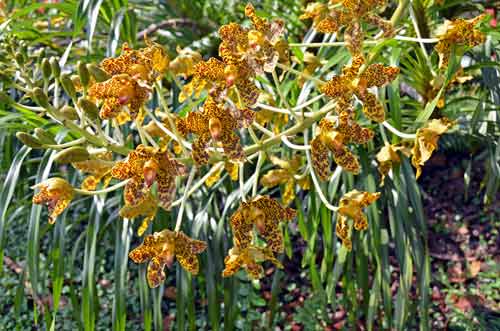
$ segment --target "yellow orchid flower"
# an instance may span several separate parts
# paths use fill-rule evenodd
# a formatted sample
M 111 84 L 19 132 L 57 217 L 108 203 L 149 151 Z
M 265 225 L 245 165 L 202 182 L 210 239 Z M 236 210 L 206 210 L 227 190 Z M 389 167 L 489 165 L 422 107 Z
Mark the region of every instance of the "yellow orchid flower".
M 148 192 L 153 183 L 157 182 L 158 195 L 160 206 L 168 211 L 175 195 L 175 177 L 184 175 L 188 172 L 186 166 L 170 158 L 169 153 L 165 148 L 160 149 L 142 145 L 138 145 L 134 151 L 130 152 L 126 160 L 117 162 L 113 167 L 111 171 L 112 177 L 122 180 L 131 179 L 126 185 L 124 192 L 125 203 L 129 205 L 135 205 L 143 199 L 145 193 Z
M 455 46 L 460 46 L 473 47 L 485 42 L 485 35 L 480 31 L 476 29 L 476 25 L 487 15 L 483 14 L 469 20 L 461 19 L 461 18 L 451 21 L 447 21 L 442 28 L 443 32 L 439 35 L 439 41 L 435 47 L 440 59 L 439 66 L 441 68 L 448 66 L 449 59 L 451 55 L 452 47 Z
M 244 248 L 239 248 L 236 246 L 230 249 L 229 252 L 224 261 L 225 265 L 222 275 L 224 277 L 229 277 L 235 274 L 240 268 L 244 268 L 250 278 L 255 279 L 261 278 L 263 274 L 263 268 L 259 263 L 266 260 L 269 260 L 279 268 L 283 268 L 282 264 L 276 259 L 272 250 L 268 248 L 261 248 L 251 245 Z
M 373 203 L 380 197 L 380 193 L 361 192 L 356 190 L 352 190 L 344 195 L 340 200 L 339 205 L 336 229 L 336 233 L 345 245 L 347 249 L 351 249 L 352 245 L 350 239 L 350 231 L 348 223 L 348 219 L 352 219 L 354 224 L 354 230 L 361 231 L 367 229 L 368 223 L 366 216 L 363 213 L 362 209 Z
M 445 118 L 435 119 L 430 121 L 423 127 L 417 130 L 414 146 L 412 150 L 412 163 L 416 170 L 416 178 L 418 179 L 422 172 L 422 167 L 428 159 L 429 160 L 433 152 L 437 147 L 439 137 L 454 125 L 455 123 Z
M 207 246 L 206 242 L 201 241 L 190 238 L 182 232 L 174 232 L 167 229 L 162 231 L 146 236 L 143 243 L 134 249 L 129 253 L 129 257 L 136 263 L 144 263 L 148 261 L 147 276 L 148 283 L 151 288 L 159 286 L 165 279 L 165 274 L 164 269 L 166 265 L 169 269 L 176 258 L 183 268 L 194 275 L 198 274 L 199 270 L 199 264 L 197 255 L 204 251 Z
M 47 205 L 49 214 L 49 223 L 51 224 L 55 223 L 56 219 L 69 205 L 74 195 L 73 187 L 63 178 L 55 177 L 46 180 L 33 186 L 33 188 L 38 188 L 39 192 L 34 195 L 32 201 L 36 204 L 43 204 Z
M 294 218 L 296 214 L 294 209 L 282 207 L 277 201 L 267 196 L 258 196 L 248 202 L 242 202 L 241 206 L 232 216 L 230 221 L 236 246 L 243 248 L 249 246 L 252 241 L 254 224 L 259 233 L 267 242 L 269 248 L 275 252 L 284 252 L 283 236 L 278 224 L 283 220 L 290 220 Z

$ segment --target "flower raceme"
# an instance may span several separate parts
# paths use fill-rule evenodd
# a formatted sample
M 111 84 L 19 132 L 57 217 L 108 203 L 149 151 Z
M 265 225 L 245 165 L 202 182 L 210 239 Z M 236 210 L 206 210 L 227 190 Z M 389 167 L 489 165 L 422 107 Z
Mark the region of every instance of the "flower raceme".
M 162 46 L 146 41 L 146 48 L 135 50 L 124 44 L 119 56 L 106 59 L 100 63 L 101 78 L 79 79 L 81 87 L 70 94 L 82 93 L 85 100 L 92 103 L 101 120 L 112 120 L 120 125 L 133 118 L 143 143 L 130 152 L 124 145 L 126 159 L 114 161 L 111 153 L 90 156 L 86 149 L 107 148 L 114 137 L 102 136 L 104 143 L 99 145 L 83 134 L 93 131 L 99 136 L 103 124 L 94 116 L 97 123 L 86 123 L 79 109 L 70 121 L 80 121 L 87 159 L 71 163 L 75 168 L 89 175 L 81 183 L 83 190 L 74 189 L 62 178 L 52 178 L 36 185 L 39 190 L 33 197 L 33 203 L 49 206 L 49 222 L 53 223 L 69 204 L 75 193 L 94 194 L 97 186 L 107 187 L 112 178 L 123 180 L 125 205 L 120 209 L 120 216 L 131 219 L 144 217 L 137 233 L 142 236 L 156 216 L 159 207 L 170 209 L 176 193 L 176 177 L 187 175 L 189 160 L 172 158 L 170 148 L 179 155 L 185 149 L 192 149 L 191 157 L 195 164 L 187 182 L 179 211 L 190 194 L 204 182 L 207 187 L 214 185 L 225 168 L 233 181 L 240 179 L 243 202 L 230 219 L 234 245 L 225 259 L 224 278 L 244 269 L 253 280 L 263 275 L 262 261 L 269 261 L 281 267 L 276 255 L 285 251 L 281 223 L 295 218 L 295 210 L 287 207 L 295 198 L 297 183 L 304 190 L 309 188 L 308 167 L 312 166 L 322 181 L 330 177 L 330 152 L 337 166 L 353 174 L 360 174 L 361 168 L 358 159 L 351 149 L 353 145 L 363 145 L 373 140 L 375 132 L 357 122 L 356 103 L 361 101 L 363 116 L 376 123 L 385 122 L 385 110 L 373 90 L 392 82 L 398 75 L 399 69 L 378 63 L 367 64 L 363 52 L 363 27 L 367 24 L 381 28 L 386 38 L 394 33 L 393 25 L 376 15 L 385 4 L 382 0 L 333 0 L 326 4 L 310 4 L 301 19 L 311 18 L 316 31 L 327 33 L 342 31 L 353 61 L 320 87 L 319 91 L 335 101 L 334 117 L 329 113 L 331 108 L 319 111 L 312 107 L 307 113 L 302 106 L 302 116 L 297 116 L 285 101 L 280 99 L 288 109 L 277 108 L 277 95 L 283 97 L 281 92 L 275 95 L 261 87 L 267 73 L 276 74 L 276 68 L 287 72 L 288 46 L 284 38 L 284 21 L 280 19 L 268 20 L 258 16 L 252 4 L 245 7 L 245 14 L 252 24 L 247 27 L 236 23 L 225 24 L 218 31 L 221 40 L 217 56 L 204 60 L 201 54 L 188 49 L 177 49 L 178 57 L 171 62 Z M 165 266 L 171 267 L 175 258 L 189 273 L 198 274 L 198 257 L 207 247 L 206 243 L 189 237 L 179 230 L 183 218 L 180 211 L 175 231 L 167 229 L 145 237 L 143 243 L 131 251 L 129 256 L 136 263 L 148 263 L 147 277 L 150 287 L 157 287 L 165 278 Z M 381 194 L 354 190 L 341 197 L 337 211 L 336 232 L 345 247 L 351 250 L 351 230 L 364 231 L 369 225 L 363 209 L 377 200 Z M 187 81 L 178 100 L 202 99 L 199 108 L 187 112 L 186 116 L 170 114 L 166 105 L 163 113 L 145 111 L 146 104 L 158 82 L 168 72 Z M 441 59 L 441 66 L 447 63 L 454 45 L 475 46 L 485 38 L 475 27 L 480 18 L 469 21 L 455 20 L 440 38 L 436 49 Z M 259 184 L 266 188 L 284 185 L 282 197 L 283 206 L 270 196 L 258 196 L 245 201 L 244 166 L 248 156 L 268 157 L 276 167 L 255 180 L 255 191 Z M 443 119 L 430 121 L 417 131 L 411 155 L 417 178 L 421 173 L 421 168 L 436 148 L 439 137 L 451 127 L 452 122 Z M 293 132 L 289 137 L 309 128 L 318 123 L 316 134 L 310 143 L 312 164 L 303 166 L 300 152 L 293 154 L 285 152 L 278 158 L 270 146 L 279 143 L 280 134 L 291 128 Z M 393 166 L 401 161 L 398 151 L 408 155 L 406 147 L 386 144 L 377 155 L 382 182 Z M 304 54 L 305 74 L 289 67 L 287 74 L 298 73 L 301 79 L 309 79 L 324 62 L 317 52 Z M 238 133 L 253 125 L 271 138 L 259 138 L 252 130 L 248 130 L 256 144 L 244 149 Z M 189 188 L 196 171 L 202 172 L 214 159 L 218 159 L 209 177 Z M 35 149 L 44 145 L 34 140 Z M 222 151 L 224 157 L 210 157 Z M 156 121 L 152 113 L 160 117 L 162 121 Z M 148 114 L 155 120 L 147 123 Z M 158 98 L 163 98 L 162 91 L 158 90 Z M 254 112 L 259 103 L 262 110 Z M 298 150 L 310 148 L 299 145 Z
M 344 38 L 347 47 L 353 56 L 357 56 L 362 54 L 362 50 L 364 34 L 362 23 L 367 23 L 380 28 L 386 37 L 390 36 L 395 33 L 391 22 L 383 19 L 375 13 L 385 7 L 386 0 L 347 0 L 341 1 L 335 0 L 331 0 L 330 5 L 335 8 L 330 9 L 329 5 L 315 2 L 308 5 L 300 19 L 312 19 L 314 28 L 319 32 L 326 33 L 335 33 L 339 31 L 341 27 L 345 27 L 344 34 Z
M 204 242 L 190 238 L 182 232 L 174 232 L 167 229 L 162 231 L 146 236 L 142 244 L 134 249 L 129 253 L 129 257 L 136 263 L 144 263 L 149 261 L 147 269 L 147 279 L 149 286 L 153 288 L 159 286 L 165 279 L 165 274 L 164 269 L 166 265 L 170 269 L 175 259 L 175 257 L 183 268 L 194 275 L 198 274 L 199 268 L 199 264 L 197 255 L 204 251 L 208 245 Z
M 34 195 L 32 201 L 36 204 L 43 204 L 47 205 L 49 213 L 49 223 L 51 224 L 55 223 L 57 217 L 66 209 L 73 198 L 74 194 L 73 187 L 64 179 L 57 177 L 50 178 L 34 186 L 33 188 L 38 188 L 39 192 Z

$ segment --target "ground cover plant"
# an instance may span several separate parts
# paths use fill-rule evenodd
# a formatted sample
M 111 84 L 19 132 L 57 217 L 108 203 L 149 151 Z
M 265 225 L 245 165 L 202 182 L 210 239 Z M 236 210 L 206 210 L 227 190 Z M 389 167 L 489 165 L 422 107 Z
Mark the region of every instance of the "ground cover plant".
M 499 330 L 498 229 L 498 187 L 500 182 L 498 40 L 494 3 L 439 1 L 257 1 L 250 3 L 230 1 L 81 1 L 8 1 L 0 3 L 0 114 L 3 184 L 0 193 L 0 244 L 2 329 L 9 330 L 168 330 Z

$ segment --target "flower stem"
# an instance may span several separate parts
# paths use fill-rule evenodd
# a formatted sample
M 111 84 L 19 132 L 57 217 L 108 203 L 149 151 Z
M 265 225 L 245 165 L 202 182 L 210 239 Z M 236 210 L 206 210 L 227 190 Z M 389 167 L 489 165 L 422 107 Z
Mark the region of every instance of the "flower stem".
M 259 179 L 259 175 L 260 169 L 264 160 L 264 157 L 265 155 L 263 151 L 260 151 L 258 157 L 255 172 L 255 179 L 253 183 L 252 194 L 252 196 L 256 196 L 257 194 L 258 185 Z
M 175 233 L 179 231 L 182 223 L 183 215 L 185 207 L 185 203 L 187 199 L 188 195 L 188 192 L 190 187 L 196 171 L 196 167 L 193 167 L 190 172 L 185 188 L 181 202 L 181 203 L 177 217 L 175 229 Z
M 299 116 L 296 113 L 289 105 L 288 102 L 283 93 L 281 90 L 280 83 L 277 75 L 275 70 L 273 70 L 272 75 L 274 82 L 275 85 L 282 102 L 284 103 L 287 108 L 287 109 L 292 116 L 297 120 L 300 120 Z
M 242 202 L 246 202 L 246 200 L 244 188 L 244 163 L 240 163 L 239 166 L 239 178 L 240 194 Z
M 398 130 L 391 125 L 386 121 L 385 121 L 381 124 L 394 134 L 404 139 L 414 139 L 416 138 L 416 134 L 412 134 L 404 133 Z
M 292 43 L 288 45 L 291 47 L 302 47 L 317 48 L 325 46 L 345 46 L 347 42 L 326 42 L 322 43 L 318 42 L 316 43 Z M 392 38 L 388 38 L 387 40 L 393 39 L 401 41 L 413 42 L 424 43 L 436 43 L 440 40 L 437 38 L 419 38 L 397 35 Z M 365 44 L 378 44 L 383 40 L 369 40 L 362 42 Z
M 80 138 L 79 138 L 70 142 L 65 143 L 61 144 L 54 145 L 48 144 L 44 144 L 44 148 L 45 147 L 53 149 L 61 149 L 77 145 L 84 143 L 86 140 L 86 138 L 82 137 Z
M 122 181 L 119 183 L 105 189 L 93 191 L 89 191 L 87 190 L 74 188 L 73 190 L 77 193 L 83 195 L 97 195 L 111 192 L 116 190 L 126 185 L 130 180 L 131 179 L 127 179 L 127 180 Z
M 161 93 L 161 87 L 158 82 L 155 82 L 155 88 L 157 92 L 158 97 L 163 108 L 167 114 L 167 119 L 169 123 L 169 124 L 172 129 L 177 141 L 179 142 L 182 150 L 182 154 L 186 154 L 186 150 L 184 144 L 180 142 L 182 141 L 181 137 L 177 130 L 176 126 L 174 122 L 170 116 L 168 116 L 170 113 L 169 108 L 166 102 L 166 101 Z

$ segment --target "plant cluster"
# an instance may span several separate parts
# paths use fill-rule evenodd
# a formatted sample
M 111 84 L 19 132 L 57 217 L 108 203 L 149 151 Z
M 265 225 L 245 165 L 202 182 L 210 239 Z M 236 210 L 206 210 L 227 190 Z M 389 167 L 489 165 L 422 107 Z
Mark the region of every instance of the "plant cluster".
M 52 136 L 40 130 L 33 135 L 19 131 L 18 138 L 31 148 L 52 148 L 60 150 L 55 157 L 58 162 L 72 164 L 76 169 L 92 174 L 82 182 L 82 188 L 74 188 L 63 178 L 54 177 L 34 186 L 37 190 L 32 203 L 48 205 L 49 220 L 52 224 L 69 204 L 75 194 L 95 195 L 124 187 L 124 203 L 119 215 L 126 218 L 145 217 L 137 233 L 141 236 L 155 216 L 158 206 L 170 211 L 177 192 L 176 179 L 189 173 L 174 232 L 168 229 L 145 237 L 143 244 L 131 251 L 130 258 L 137 263 L 149 261 L 148 280 L 151 287 L 158 286 L 165 277 L 163 269 L 171 266 L 175 256 L 184 268 L 194 274 L 198 272 L 196 255 L 205 250 L 205 243 L 187 237 L 180 229 L 184 204 L 197 173 L 202 177 L 197 187 L 204 182 L 204 165 L 213 165 L 209 173 L 224 163 L 243 170 L 243 164 L 258 155 L 261 160 L 269 147 L 300 133 L 307 142 L 307 130 L 317 126 L 317 134 L 309 145 L 305 144 L 297 148 L 307 152 L 294 154 L 301 166 L 294 166 L 293 172 L 309 171 L 317 190 L 321 190 L 316 179 L 327 180 L 331 177 L 331 160 L 344 171 L 359 175 L 362 171 L 358 159 L 348 145 L 355 144 L 364 145 L 374 138 L 376 131 L 360 125 L 356 108 L 360 103 L 365 118 L 382 124 L 397 133 L 385 120 L 385 110 L 373 91 L 396 79 L 400 69 L 370 62 L 370 54 L 364 54 L 362 22 L 366 21 L 382 29 L 379 38 L 391 38 L 395 33 L 392 23 L 382 19 L 374 13 L 385 5 L 379 1 L 346 1 L 327 5 L 316 3 L 310 4 L 301 19 L 313 19 L 315 29 L 322 33 L 335 33 L 343 29 L 345 42 L 352 56 L 352 63 L 343 67 L 341 75 L 333 75 L 327 82 L 314 80 L 321 96 L 332 100 L 316 111 L 303 110 L 320 98 L 300 104 L 301 111 L 281 109 L 293 119 L 292 127 L 282 128 L 271 119 L 265 128 L 256 117 L 255 108 L 262 94 L 257 77 L 270 73 L 278 85 L 277 68 L 302 76 L 290 67 L 288 44 L 284 38 L 284 22 L 279 19 L 271 21 L 258 16 L 250 3 L 245 7 L 245 14 L 252 23 L 248 28 L 233 22 L 219 28 L 219 58 L 202 59 L 196 52 L 183 52 L 171 62 L 162 46 L 146 40 L 147 47 L 135 50 L 124 44 L 118 57 L 105 59 L 98 65 L 79 63 L 78 75 L 60 74 L 57 59 L 43 60 L 40 68 L 45 87 L 38 87 L 35 82 L 25 81 L 33 90 L 26 89 L 27 96 L 37 103 L 41 111 L 82 137 L 58 146 Z M 247 201 L 242 185 L 240 207 L 231 217 L 234 245 L 225 261 L 224 276 L 231 276 L 242 266 L 255 279 L 263 274 L 258 261 L 269 260 L 280 266 L 275 254 L 284 250 L 280 221 L 294 219 L 294 210 L 280 205 L 273 197 L 256 195 Z M 422 167 L 436 148 L 439 137 L 454 125 L 447 118 L 429 120 L 404 146 L 384 145 L 377 156 L 381 173 L 385 176 L 399 159 L 398 150 L 406 147 L 419 176 Z M 361 231 L 367 229 L 367 220 L 361 209 L 377 201 L 380 193 L 359 192 L 354 190 L 342 197 L 337 208 L 325 200 L 325 205 L 337 213 L 336 231 L 346 248 L 351 250 L 351 229 Z M 148 109 L 147 102 L 155 90 L 162 99 L 160 81 L 168 70 L 174 75 L 190 79 L 182 88 L 180 100 L 193 99 L 197 106 L 183 117 L 164 109 L 161 121 Z M 475 27 L 481 16 L 469 22 L 460 19 L 451 23 L 436 45 L 443 68 L 448 64 L 451 45 L 475 46 L 485 38 Z M 262 185 L 272 186 L 296 176 L 288 173 L 291 161 L 284 160 L 283 173 L 271 172 L 262 177 Z M 135 125 L 142 142 L 131 151 L 120 135 L 122 125 Z M 57 105 L 58 94 L 48 95 L 48 83 L 52 78 L 61 85 L 73 104 Z M 256 144 L 243 147 L 237 132 L 247 128 Z M 23 52 L 15 55 L 20 66 L 25 62 Z M 255 230 L 266 242 L 263 247 L 255 237 Z M 105 133 L 102 129 L 111 124 L 114 133 Z M 291 180 L 288 190 L 295 191 L 295 182 Z M 264 133 L 260 137 L 253 131 L 252 126 Z M 113 178 L 120 182 L 108 188 Z M 126 159 L 116 159 L 113 154 L 120 156 L 126 155 Z M 299 161 L 310 151 L 306 162 Z M 244 181 L 244 174 L 240 171 L 239 180 Z M 284 144 L 293 149 L 295 143 Z M 402 134 L 403 139 L 414 135 Z
M 242 268 L 252 280 L 264 277 L 263 262 L 268 261 L 278 268 L 283 267 L 280 255 L 286 251 L 286 225 L 301 215 L 300 204 L 291 205 L 307 191 L 319 197 L 322 207 L 332 213 L 335 232 L 342 245 L 339 255 L 345 256 L 366 248 L 366 235 L 378 209 L 384 211 L 378 200 L 392 190 L 400 196 L 414 188 L 407 178 L 418 179 L 424 166 L 437 148 L 440 137 L 459 123 L 440 114 L 445 92 L 454 84 L 460 84 L 458 64 L 465 51 L 486 41 L 486 35 L 478 28 L 485 16 L 449 21 L 437 38 L 421 38 L 416 27 L 417 38 L 403 36 L 398 24 L 409 2 L 401 1 L 389 20 L 383 18 L 387 5 L 384 0 L 331 0 L 326 3 L 308 3 L 300 19 L 311 25 L 310 37 L 302 43 L 293 43 L 287 37 L 285 19 L 265 19 L 250 3 L 245 6 L 245 23 L 229 23 L 219 28 L 218 56 L 206 59 L 195 50 L 178 48 L 176 58 L 169 57 L 166 47 L 145 37 L 145 48 L 134 48 L 124 42 L 119 56 L 110 56 L 97 63 L 78 62 L 74 71 L 69 72 L 64 58 L 47 58 L 13 38 L 5 38 L 2 56 L 15 67 L 13 78 L 5 77 L 0 103 L 18 111 L 34 112 L 65 130 L 57 135 L 41 128 L 28 132 L 17 132 L 17 138 L 28 148 L 55 151 L 52 159 L 61 166 L 72 167 L 86 176 L 79 184 L 63 177 L 51 177 L 34 185 L 33 203 L 47 206 L 49 223 L 54 224 L 77 196 L 100 196 L 123 189 L 123 197 L 118 214 L 125 220 L 142 219 L 136 230 L 143 243 L 129 251 L 128 257 L 137 264 L 147 263 L 146 278 L 150 288 L 160 287 L 166 278 L 165 268 L 172 268 L 175 260 L 190 274 L 197 275 L 200 269 L 199 256 L 207 251 L 210 243 L 182 231 L 188 200 L 202 187 L 216 187 L 226 173 L 235 185 L 239 204 L 227 221 L 232 243 L 223 262 L 222 277 L 232 277 Z M 436 71 L 432 73 L 434 86 L 423 91 L 427 104 L 410 132 L 401 132 L 401 124 L 389 119 L 386 87 L 397 86 L 399 74 L 407 69 L 393 61 L 392 66 L 380 62 L 380 55 L 386 45 L 395 40 L 420 44 L 423 49 L 434 43 Z M 328 191 L 341 177 L 367 179 L 369 189 L 351 188 L 335 201 L 330 200 Z M 349 60 L 337 69 L 331 69 L 321 50 L 330 46 L 346 47 Z M 175 226 L 152 233 L 152 223 L 163 210 L 175 216 Z M 290 87 L 284 85 L 291 76 L 300 91 L 297 98 L 290 98 Z M 377 167 L 379 175 L 377 183 L 369 175 L 370 167 Z M 413 211 L 406 210 L 397 215 L 389 215 L 391 223 Z M 407 160 L 411 160 L 416 173 L 408 175 Z M 316 34 L 325 37 L 321 43 L 311 43 Z M 399 203 L 396 197 L 387 197 L 391 207 Z M 419 198 L 417 193 L 407 199 L 418 205 Z M 415 260 L 425 265 L 424 257 L 415 255 Z M 394 135 L 392 141 L 387 138 L 386 129 Z M 425 233 L 420 233 L 410 240 L 416 241 Z M 313 52 L 304 52 L 308 48 L 320 48 Z M 364 153 L 368 146 L 374 153 Z M 399 176 L 401 171 L 405 173 L 404 181 Z M 392 181 L 386 189 L 387 177 Z

